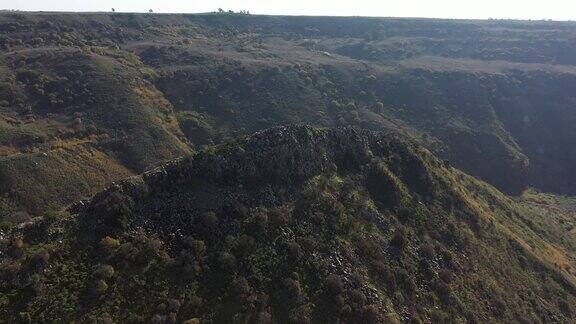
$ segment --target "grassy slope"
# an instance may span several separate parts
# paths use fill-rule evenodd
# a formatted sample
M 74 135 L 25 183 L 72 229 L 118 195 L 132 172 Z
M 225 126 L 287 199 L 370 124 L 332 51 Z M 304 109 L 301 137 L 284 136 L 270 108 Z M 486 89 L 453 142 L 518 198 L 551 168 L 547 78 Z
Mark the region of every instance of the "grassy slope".
M 6 108 L 0 125 L 3 135 L 1 139 L 4 152 L 0 174 L 3 180 L 2 191 L 7 205 L 16 205 L 17 209 L 36 214 L 50 208 L 59 209 L 79 199 L 93 194 L 111 182 L 144 170 L 157 163 L 184 155 L 190 151 L 176 121 L 171 106 L 147 79 L 154 76 L 145 70 L 137 58 L 126 53 L 107 49 L 83 49 L 64 48 L 52 50 L 27 50 L 12 52 L 5 56 L 5 66 L 14 76 L 11 82 L 4 83 L 20 95 L 10 109 Z

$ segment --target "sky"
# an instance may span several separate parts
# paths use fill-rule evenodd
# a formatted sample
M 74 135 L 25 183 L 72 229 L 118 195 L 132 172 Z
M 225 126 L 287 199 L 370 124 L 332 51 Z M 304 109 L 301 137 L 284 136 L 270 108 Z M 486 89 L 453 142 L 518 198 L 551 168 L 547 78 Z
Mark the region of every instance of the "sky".
M 35 11 L 110 11 L 113 7 L 118 12 L 147 12 L 150 8 L 159 13 L 193 13 L 214 11 L 220 8 L 227 10 L 248 10 L 253 14 L 311 15 L 358 16 L 410 17 L 493 19 L 535 19 L 576 20 L 576 0 L 345 0 L 285 0 L 279 1 L 267 0 L 106 0 L 0 0 L 0 9 Z

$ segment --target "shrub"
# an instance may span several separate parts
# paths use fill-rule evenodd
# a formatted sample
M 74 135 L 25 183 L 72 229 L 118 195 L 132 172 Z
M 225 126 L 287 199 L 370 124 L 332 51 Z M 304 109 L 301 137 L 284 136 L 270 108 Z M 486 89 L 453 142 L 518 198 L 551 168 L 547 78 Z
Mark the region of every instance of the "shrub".
M 286 245 L 286 249 L 290 257 L 295 260 L 299 260 L 302 256 L 302 250 L 300 246 L 297 242 L 288 242 Z
M 231 285 L 230 285 L 232 297 L 239 303 L 244 304 L 253 301 L 254 297 L 252 294 L 252 288 L 250 284 L 246 278 L 242 277 L 238 277 L 233 279 Z
M 452 271 L 445 269 L 443 269 L 439 271 L 439 278 L 444 282 L 448 284 L 450 284 L 454 279 L 454 275 Z
M 204 241 L 200 240 L 193 240 L 190 245 L 190 246 L 198 258 L 200 259 L 203 254 L 205 253 L 206 249 L 206 247 Z
M 434 323 L 448 323 L 448 315 L 442 311 L 438 309 L 435 309 L 430 312 L 430 318 L 433 324 Z
M 287 295 L 292 302 L 295 303 L 299 303 L 303 301 L 304 299 L 303 291 L 299 281 L 291 278 L 288 278 L 284 279 L 284 285 Z
M 289 318 L 291 323 L 300 324 L 306 324 L 311 323 L 311 317 L 312 311 L 310 306 L 308 305 L 303 305 L 293 309 L 290 313 Z
M 219 262 L 221 266 L 225 269 L 230 271 L 234 269 L 235 268 L 236 258 L 231 254 L 227 252 L 222 252 L 219 258 Z
M 134 204 L 131 198 L 118 191 L 112 191 L 94 205 L 91 215 L 86 217 L 87 224 L 98 231 L 106 233 L 111 231 L 115 232 L 127 230 L 131 224 L 133 215 L 133 206 Z
M 219 222 L 218 218 L 214 212 L 205 212 L 207 213 L 203 213 L 200 217 L 200 223 L 204 231 L 211 231 L 217 229 L 218 224 Z
M 233 211 L 234 216 L 240 219 L 245 219 L 249 216 L 250 212 L 249 208 L 242 204 L 236 204 L 238 205 L 234 206 Z
M 412 278 L 407 271 L 403 268 L 397 268 L 395 274 L 396 281 L 399 287 L 405 292 L 409 294 L 412 294 L 416 289 L 416 285 L 414 282 Z
M 195 255 L 191 254 L 189 250 L 184 249 L 181 252 L 177 260 L 179 265 L 182 269 L 181 271 L 182 275 L 186 278 L 193 278 L 200 273 L 202 269 L 198 261 L 198 259 Z
M 493 310 L 494 314 L 500 318 L 503 318 L 506 312 L 506 305 L 502 299 L 501 297 L 497 296 L 493 301 Z
M 572 317 L 574 312 L 573 312 L 572 308 L 569 303 L 565 300 L 560 300 L 558 303 L 559 308 L 564 315 L 568 317 Z
M 242 234 L 244 235 L 242 235 L 236 239 L 235 246 L 235 251 L 237 255 L 241 256 L 245 256 L 250 254 L 253 248 L 255 243 L 254 238 L 248 235 Z
M 166 323 L 166 315 L 156 314 L 151 318 L 150 322 L 154 324 L 162 324 Z
M 269 324 L 273 323 L 273 320 L 272 316 L 268 311 L 264 310 L 259 312 L 256 318 L 256 323 L 259 324 Z
M 327 277 L 325 284 L 328 293 L 332 295 L 337 295 L 343 292 L 345 287 L 343 282 L 339 275 L 332 274 Z
M 8 282 L 16 278 L 21 270 L 22 269 L 22 265 L 20 261 L 4 260 L 0 263 L 0 277 L 1 281 Z
M 436 280 L 434 283 L 434 288 L 438 296 L 444 303 L 448 304 L 450 301 L 452 295 L 452 291 L 451 287 L 447 284 L 445 282 Z
M 367 299 L 364 293 L 359 289 L 355 289 L 350 293 L 350 297 L 352 301 L 357 307 L 361 307 L 365 305 L 367 301 Z
M 267 209 L 263 208 L 260 208 L 254 212 L 253 217 L 251 221 L 251 231 L 255 234 L 257 233 L 264 234 L 267 229 L 269 221 L 269 214 Z
M 109 236 L 105 236 L 107 237 L 102 238 L 100 242 L 100 244 L 103 249 L 106 253 L 110 253 L 119 248 L 120 246 L 120 241 Z
M 25 248 L 26 246 L 24 242 L 21 238 L 15 238 L 10 244 L 8 250 L 9 255 L 13 257 L 14 258 L 20 258 L 24 253 Z
M 276 208 L 275 209 L 271 209 L 268 214 L 269 223 L 273 228 L 277 228 L 285 226 L 289 224 L 290 220 L 290 216 L 288 211 L 282 209 Z
M 382 313 L 376 305 L 371 304 L 363 307 L 361 313 L 361 322 L 364 323 L 382 323 L 384 320 Z
M 30 266 L 38 269 L 43 268 L 46 264 L 47 266 L 49 259 L 50 261 L 50 255 L 49 251 L 45 249 L 41 249 L 30 256 Z
M 428 260 L 432 260 L 436 258 L 435 248 L 433 244 L 423 244 L 420 248 L 420 253 L 422 257 Z
M 341 105 L 338 101 L 334 100 L 333 99 L 330 103 L 330 109 L 337 111 L 339 111 L 341 109 Z
M 198 318 L 194 318 L 190 319 L 183 321 L 183 324 L 200 324 L 201 322 L 202 321 Z
M 177 299 L 169 299 L 167 303 L 167 307 L 169 311 L 176 312 L 180 309 L 181 305 L 180 301 Z
M 378 276 L 381 280 L 386 286 L 386 287 L 390 292 L 394 292 L 397 288 L 396 284 L 396 280 L 394 276 L 394 273 L 390 267 L 384 263 L 379 261 L 374 263 L 373 266 Z
M 105 294 L 108 290 L 109 287 L 106 281 L 102 280 L 102 279 L 97 281 L 95 289 L 98 294 L 101 295 Z
M 402 228 L 398 228 L 395 232 L 390 242 L 391 245 L 399 250 L 404 250 L 408 244 L 408 241 L 406 231 Z
M 102 279 L 109 279 L 113 277 L 115 273 L 114 268 L 113 266 L 105 264 L 104 264 L 97 266 L 95 273 L 96 277 Z

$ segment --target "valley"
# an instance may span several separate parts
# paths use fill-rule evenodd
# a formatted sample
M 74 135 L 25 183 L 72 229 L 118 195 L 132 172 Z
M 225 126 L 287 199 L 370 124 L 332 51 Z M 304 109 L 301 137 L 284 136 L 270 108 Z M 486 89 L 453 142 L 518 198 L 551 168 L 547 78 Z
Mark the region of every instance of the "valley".
M 535 21 L 263 16 L 232 13 L 192 14 L 56 13 L 1 12 L 0 17 L 0 273 L 0 317 L 8 322 L 305 323 L 313 322 L 378 323 L 574 322 L 576 302 L 576 175 L 571 171 L 576 162 L 576 23 Z

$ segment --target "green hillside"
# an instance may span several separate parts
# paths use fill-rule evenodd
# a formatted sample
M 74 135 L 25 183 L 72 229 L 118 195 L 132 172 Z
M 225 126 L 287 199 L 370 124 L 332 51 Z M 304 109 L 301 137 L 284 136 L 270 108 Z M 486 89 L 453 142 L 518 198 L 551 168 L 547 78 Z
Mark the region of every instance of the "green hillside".
M 573 322 L 575 302 L 574 260 L 567 256 L 562 245 L 549 240 L 539 232 L 543 227 L 529 221 L 524 207 L 491 187 L 444 164 L 426 150 L 389 135 L 352 129 L 329 130 L 306 127 L 276 128 L 203 152 L 115 185 L 85 204 L 74 207 L 71 214 L 50 215 L 7 234 L 1 272 L 0 308 L 5 321 L 78 321 L 223 323 L 238 322 L 278 323 L 335 322 L 367 323 L 388 322 Z M 573 235 L 563 243 L 575 244 Z
M 576 22 L 257 16 L 225 12 L 205 14 L 38 13 L 0 12 L 0 323 L 574 323 L 576 319 L 576 175 L 572 170 L 576 162 Z

